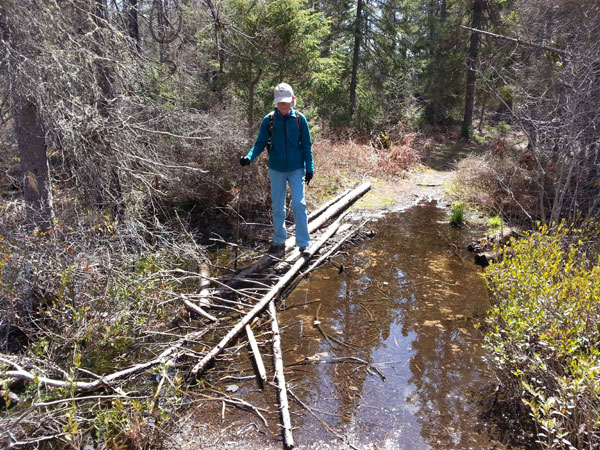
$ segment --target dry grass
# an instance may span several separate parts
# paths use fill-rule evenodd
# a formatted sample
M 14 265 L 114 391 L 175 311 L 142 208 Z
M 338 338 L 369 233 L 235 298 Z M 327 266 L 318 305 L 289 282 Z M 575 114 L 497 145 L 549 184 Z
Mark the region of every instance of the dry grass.
M 321 139 L 314 143 L 313 149 L 315 162 L 315 178 L 311 185 L 314 194 L 313 201 L 320 202 L 327 198 L 368 178 L 382 178 L 387 179 L 404 178 L 408 169 L 420 162 L 421 153 L 417 145 L 417 135 L 411 134 L 403 137 L 395 142 L 390 142 L 389 148 L 384 148 L 376 142 L 370 141 L 366 138 L 362 139 Z
M 537 187 L 535 183 L 536 177 L 536 170 L 527 159 L 528 152 L 524 152 L 515 142 L 519 142 L 513 135 L 512 140 L 497 139 L 487 144 L 487 150 L 483 153 L 470 155 L 459 161 L 456 167 L 456 173 L 453 194 L 456 198 L 484 212 L 496 215 L 501 213 L 505 219 L 515 223 L 527 223 L 537 216 L 538 210 Z
M 403 176 L 406 169 L 420 161 L 420 151 L 414 147 L 416 135 L 407 135 L 399 142 L 390 144 L 389 148 L 375 147 L 372 142 L 362 143 L 358 141 L 348 140 L 344 142 L 333 140 L 321 140 L 315 143 L 314 150 L 317 172 L 325 174 L 334 174 L 338 172 L 346 172 L 356 178 L 361 178 L 367 176 Z

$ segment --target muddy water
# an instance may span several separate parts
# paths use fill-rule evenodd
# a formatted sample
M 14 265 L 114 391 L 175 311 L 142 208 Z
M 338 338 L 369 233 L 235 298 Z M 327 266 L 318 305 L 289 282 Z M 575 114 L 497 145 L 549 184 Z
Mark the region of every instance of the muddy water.
M 448 227 L 447 213 L 432 203 L 424 203 L 400 213 L 388 215 L 369 226 L 377 231 L 375 236 L 356 245 L 334 259 L 336 266 L 328 265 L 311 274 L 310 279 L 303 281 L 285 301 L 285 309 L 279 313 L 287 380 L 291 390 L 306 407 L 290 397 L 295 442 L 299 448 L 351 448 L 349 444 L 361 449 L 473 449 L 504 448 L 493 441 L 483 420 L 485 388 L 488 384 L 481 356 L 482 335 L 475 326 L 490 305 L 479 269 L 464 249 L 470 237 L 465 232 Z M 242 434 L 254 442 L 243 448 L 277 448 L 273 441 L 278 438 L 276 410 L 271 402 L 270 428 L 265 430 L 257 421 Z M 258 406 L 267 406 L 275 395 L 257 389 L 253 380 L 234 384 L 238 394 Z M 231 416 L 231 425 L 243 416 Z M 245 429 L 238 421 L 235 428 Z
M 281 323 L 290 325 L 283 338 L 288 362 L 306 357 L 314 361 L 297 366 L 289 381 L 307 405 L 322 412 L 319 416 L 355 444 L 375 444 L 380 447 L 415 449 L 426 448 L 488 448 L 490 439 L 479 417 L 478 403 L 481 390 L 487 381 L 483 372 L 480 347 L 482 336 L 475 326 L 489 306 L 487 294 L 480 272 L 463 249 L 468 236 L 447 226 L 446 213 L 429 202 L 395 215 L 387 216 L 372 226 L 378 231 L 374 238 L 363 242 L 343 257 L 334 261 L 345 270 L 329 266 L 314 274 L 286 300 L 286 305 L 307 305 L 289 308 L 281 314 Z M 298 442 L 312 442 L 317 436 L 325 438 L 322 425 L 308 412 L 304 412 L 295 434 Z M 355 357 L 373 364 L 371 368 L 353 362 L 333 363 L 345 357 Z M 314 323 L 317 311 L 322 332 Z

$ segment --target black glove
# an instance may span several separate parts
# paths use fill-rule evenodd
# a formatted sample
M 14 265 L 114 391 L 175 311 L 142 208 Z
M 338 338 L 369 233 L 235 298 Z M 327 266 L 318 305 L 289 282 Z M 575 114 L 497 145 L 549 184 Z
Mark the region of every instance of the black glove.
M 240 164 L 241 166 L 245 166 L 249 165 L 251 161 L 250 160 L 247 156 L 242 156 L 240 159 Z
M 307 186 L 313 178 L 313 172 L 306 172 L 305 177 L 305 182 Z

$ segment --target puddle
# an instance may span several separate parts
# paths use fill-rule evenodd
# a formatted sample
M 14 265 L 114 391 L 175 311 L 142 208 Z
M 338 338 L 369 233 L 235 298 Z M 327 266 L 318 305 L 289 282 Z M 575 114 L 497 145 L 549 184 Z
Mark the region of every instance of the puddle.
M 430 201 L 400 213 L 388 215 L 368 226 L 378 231 L 374 238 L 359 243 L 334 259 L 337 267 L 328 264 L 303 281 L 285 301 L 286 309 L 279 313 L 287 381 L 292 391 L 312 412 L 290 397 L 296 446 L 305 449 L 350 448 L 348 442 L 359 449 L 473 449 L 504 448 L 500 443 L 494 444 L 482 416 L 489 402 L 484 391 L 489 383 L 481 357 L 482 336 L 475 326 L 490 305 L 480 271 L 464 248 L 470 237 L 466 233 L 448 226 L 446 213 Z M 281 448 L 275 394 L 272 386 L 260 391 L 254 380 L 235 380 L 236 395 L 261 408 L 268 408 L 269 428 L 250 412 L 229 409 L 223 416 L 220 404 L 203 410 L 205 414 L 216 414 L 219 419 L 212 427 L 228 428 L 229 437 L 238 443 L 227 447 L 224 440 L 210 448 Z M 238 375 L 252 375 L 248 354 L 243 350 L 237 362 L 246 368 Z M 223 391 L 232 384 L 230 380 L 220 387 Z

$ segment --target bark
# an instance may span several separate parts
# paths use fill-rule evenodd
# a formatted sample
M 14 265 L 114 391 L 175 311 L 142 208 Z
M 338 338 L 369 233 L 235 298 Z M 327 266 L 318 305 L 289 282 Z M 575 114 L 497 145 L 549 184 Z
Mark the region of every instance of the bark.
M 438 3 L 432 0 L 428 10 L 430 50 L 431 61 L 428 63 L 427 68 L 428 75 L 427 82 L 430 86 L 426 88 L 430 91 L 437 89 L 430 85 L 440 83 L 439 71 L 443 61 L 443 52 L 441 48 L 442 41 L 440 31 L 444 25 L 448 15 L 445 0 L 439 6 L 439 20 L 436 16 L 438 9 L 434 3 Z M 431 123 L 437 123 L 447 118 L 447 108 L 443 101 L 439 98 L 439 94 L 430 97 L 426 105 L 426 116 Z M 438 21 L 438 27 L 435 26 Z
M 47 155 L 44 128 L 36 103 L 32 100 L 16 95 L 13 97 L 15 112 L 15 129 L 19 152 L 23 186 L 23 192 L 26 205 L 28 223 L 33 227 L 38 227 L 45 232 L 54 225 L 54 215 L 49 166 Z
M 110 114 L 110 102 L 114 99 L 113 78 L 112 70 L 109 66 L 99 62 L 97 65 L 98 82 L 102 95 L 98 102 L 98 109 L 102 117 L 109 118 Z M 114 215 L 120 223 L 125 218 L 125 208 L 120 177 L 117 170 L 114 166 L 110 168 L 109 176 L 108 197 L 106 201 L 110 204 Z M 108 21 L 106 5 L 106 0 L 95 0 L 95 6 L 93 20 L 98 29 L 106 28 Z M 96 33 L 96 46 L 94 50 L 99 57 L 100 62 L 107 56 L 104 53 L 101 33 Z M 113 154 L 110 141 L 108 141 L 102 136 L 97 137 L 105 148 L 104 154 L 108 155 Z
M 428 30 L 430 46 L 429 51 L 430 51 L 430 55 L 433 59 L 434 53 L 436 50 L 435 48 L 438 43 L 436 30 L 435 23 L 436 10 L 437 10 L 436 6 L 437 0 L 430 0 L 428 7 Z
M 472 124 L 476 82 L 476 69 L 479 46 L 479 32 L 471 32 L 470 44 L 467 63 L 467 77 L 464 116 L 461 131 L 461 137 L 469 138 L 472 132 Z M 472 28 L 478 29 L 482 23 L 484 0 L 473 0 L 472 15 Z
M 219 62 L 219 74 L 222 74 L 224 70 L 224 60 L 225 60 L 222 42 L 222 30 L 224 26 L 221 22 L 220 18 L 219 9 L 212 0 L 204 0 L 204 2 L 209 9 L 213 20 L 216 57 Z
M 360 52 L 360 48 L 362 44 L 362 27 L 363 5 L 363 0 L 357 0 L 356 17 L 354 27 L 354 44 L 352 66 L 352 71 L 350 87 L 349 108 L 349 115 L 351 118 L 354 114 L 356 106 L 356 92 L 358 80 L 358 71 Z

